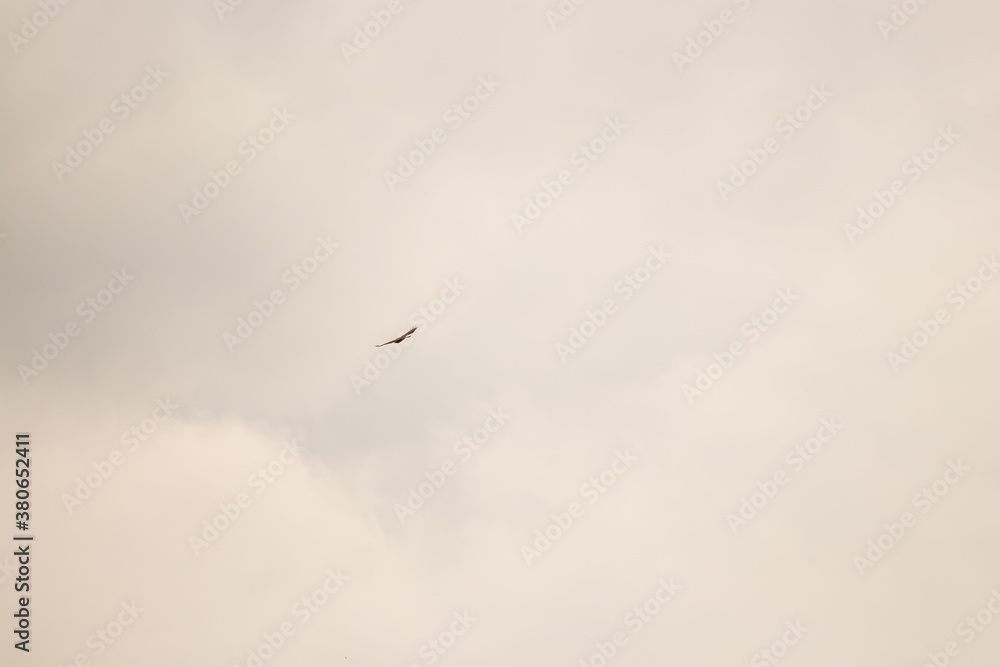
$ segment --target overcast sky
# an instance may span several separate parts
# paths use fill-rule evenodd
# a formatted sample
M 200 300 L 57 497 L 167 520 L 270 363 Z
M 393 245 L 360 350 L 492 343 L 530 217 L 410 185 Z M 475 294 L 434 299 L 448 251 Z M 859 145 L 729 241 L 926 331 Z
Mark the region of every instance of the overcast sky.
M 922 665 L 941 654 L 960 667 L 992 666 L 1000 653 L 1000 604 L 998 310 L 999 7 L 993 2 L 596 1 L 536 1 L 168 2 L 16 0 L 3 6 L 0 261 L 4 518 L 13 522 L 14 433 L 31 432 L 31 654 L 13 649 L 14 557 L 0 556 L 3 663 L 43 665 L 335 665 L 367 667 L 737 665 Z M 375 349 L 417 325 L 410 340 Z

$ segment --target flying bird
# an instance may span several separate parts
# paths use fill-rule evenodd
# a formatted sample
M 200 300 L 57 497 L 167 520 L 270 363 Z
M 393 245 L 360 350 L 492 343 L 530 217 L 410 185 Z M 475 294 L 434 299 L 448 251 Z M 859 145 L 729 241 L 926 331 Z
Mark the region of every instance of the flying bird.
M 404 340 L 408 338 L 411 334 L 415 332 L 417 327 L 413 327 L 409 331 L 397 338 L 393 340 L 387 342 L 380 345 L 376 345 L 376 347 L 380 347 L 386 345 L 395 343 L 399 343 Z

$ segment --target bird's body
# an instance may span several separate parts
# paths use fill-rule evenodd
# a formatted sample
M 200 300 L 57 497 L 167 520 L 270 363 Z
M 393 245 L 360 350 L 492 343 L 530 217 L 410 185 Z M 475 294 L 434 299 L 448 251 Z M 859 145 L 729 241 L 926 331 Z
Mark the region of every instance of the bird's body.
M 413 327 L 407 332 L 399 337 L 395 339 L 379 345 L 374 346 L 377 347 L 381 347 L 388 344 L 399 343 L 409 337 L 413 333 L 415 332 L 417 327 Z

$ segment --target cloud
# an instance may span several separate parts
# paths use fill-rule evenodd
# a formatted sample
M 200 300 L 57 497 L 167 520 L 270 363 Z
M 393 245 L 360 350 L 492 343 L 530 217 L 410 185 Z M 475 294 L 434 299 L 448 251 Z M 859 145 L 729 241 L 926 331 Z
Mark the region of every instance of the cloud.
M 22 38 L 1 65 L 7 114 L 0 171 L 1 388 L 8 433 L 31 432 L 32 663 L 69 664 L 81 653 L 96 664 L 309 664 L 574 664 L 621 663 L 745 663 L 785 641 L 790 662 L 920 663 L 958 636 L 960 664 L 980 664 L 1000 640 L 989 626 L 967 643 L 957 626 L 986 605 L 996 585 L 996 308 L 1000 287 L 981 275 L 1000 249 L 995 223 L 995 7 L 925 4 L 885 40 L 879 26 L 895 8 L 859 2 L 819 5 L 517 2 L 489 7 L 456 2 L 268 5 L 247 0 L 223 15 L 208 0 L 155 7 L 96 3 L 42 4 L 19 2 L 2 10 L 4 26 Z M 918 517 L 862 576 L 855 563 L 906 511 Z M 925 512 L 913 500 L 959 458 L 970 470 Z M 787 459 L 833 417 L 844 427 L 801 469 Z M 341 47 L 387 11 L 393 16 L 348 62 Z M 394 507 L 428 484 L 435 489 L 404 523 Z M 385 178 L 417 150 L 424 160 L 390 189 Z M 706 31 L 700 54 L 679 71 L 674 56 Z M 735 535 L 727 518 L 747 500 L 756 511 Z M 426 321 L 406 344 L 374 349 L 421 319 Z M 476 435 L 499 408 L 511 417 L 485 440 Z M 574 328 L 586 342 L 563 360 L 556 343 L 574 344 Z M 665 580 L 680 587 L 667 604 L 655 599 Z M 796 622 L 809 629 L 794 644 L 782 638 Z M 942 131 L 959 139 L 928 154 Z M 844 230 L 879 209 L 859 235 Z M 650 248 L 670 257 L 653 272 Z

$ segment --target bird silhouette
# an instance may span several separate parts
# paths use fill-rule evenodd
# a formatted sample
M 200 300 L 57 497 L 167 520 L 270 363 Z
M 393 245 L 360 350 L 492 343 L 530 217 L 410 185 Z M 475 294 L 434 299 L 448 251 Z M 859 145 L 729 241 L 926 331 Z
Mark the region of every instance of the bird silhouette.
M 407 332 L 399 337 L 395 339 L 379 345 L 374 346 L 379 347 L 386 345 L 395 343 L 399 343 L 404 340 L 408 338 L 411 334 L 415 332 L 417 327 L 414 327 Z

